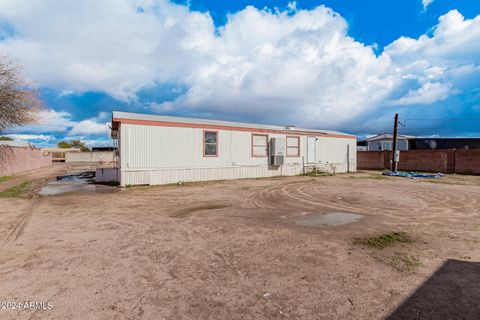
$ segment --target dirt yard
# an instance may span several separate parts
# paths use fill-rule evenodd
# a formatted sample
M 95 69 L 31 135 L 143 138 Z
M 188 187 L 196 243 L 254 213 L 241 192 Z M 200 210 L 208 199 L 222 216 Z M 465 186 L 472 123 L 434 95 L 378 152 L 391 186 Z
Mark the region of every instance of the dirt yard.
M 50 178 L 75 168 L 56 166 L 0 183 L 0 191 L 25 181 L 32 181 L 26 189 L 13 197 L 0 198 L 0 302 L 49 302 L 54 306 L 48 310 L 0 310 L 0 319 L 356 319 L 407 318 L 432 319 L 432 313 L 446 307 L 452 319 L 472 319 L 479 315 L 480 279 L 480 176 L 450 176 L 441 181 L 416 181 L 403 178 L 385 178 L 374 172 L 330 176 L 240 180 L 151 187 L 112 188 L 112 192 L 76 192 L 53 196 L 38 196 L 35 192 Z M 356 222 L 342 225 L 304 225 L 297 223 L 307 216 L 333 212 L 354 213 L 364 216 Z

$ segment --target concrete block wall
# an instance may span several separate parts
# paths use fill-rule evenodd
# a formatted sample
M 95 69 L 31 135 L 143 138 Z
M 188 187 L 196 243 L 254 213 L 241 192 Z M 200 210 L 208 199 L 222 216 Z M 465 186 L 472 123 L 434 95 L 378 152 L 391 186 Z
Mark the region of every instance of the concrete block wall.
M 480 174 L 480 149 L 474 149 L 470 150 L 456 150 L 455 165 L 455 172 L 459 173 L 468 174 Z
M 452 173 L 475 174 L 480 174 L 480 149 L 464 150 L 455 150 L 412 150 L 400 152 L 400 160 L 398 164 L 398 170 L 403 171 L 414 171 L 435 172 Z M 359 151 L 357 154 L 357 165 L 358 169 L 371 170 L 381 170 L 390 168 L 391 152 L 387 151 Z
M 385 162 L 387 156 L 385 151 L 357 151 L 357 169 L 371 170 L 384 169 L 386 166 Z
M 405 171 L 413 171 L 436 172 L 451 172 L 449 165 L 449 159 L 451 160 L 449 155 L 450 151 L 453 153 L 453 150 L 412 150 L 410 151 L 400 151 L 400 160 L 398 164 L 398 170 Z
M 51 165 L 52 163 L 52 155 L 42 155 L 41 150 L 34 148 L 13 147 L 7 146 L 0 146 L 0 176 L 9 176 L 26 171 L 33 170 Z
M 67 163 L 78 162 L 85 162 L 90 163 L 94 162 L 103 163 L 112 163 L 114 160 L 114 152 L 110 151 L 108 152 L 67 152 L 65 155 L 65 162 Z

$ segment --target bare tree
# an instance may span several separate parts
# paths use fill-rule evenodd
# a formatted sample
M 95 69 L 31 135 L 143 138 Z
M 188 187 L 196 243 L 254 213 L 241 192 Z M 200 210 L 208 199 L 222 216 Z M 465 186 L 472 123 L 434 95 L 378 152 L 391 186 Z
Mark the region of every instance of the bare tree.
M 4 55 L 0 55 L 0 132 L 7 128 L 19 126 L 31 123 L 36 121 L 36 116 L 38 111 L 41 106 L 41 102 L 36 92 L 28 88 L 28 84 L 21 74 L 19 66 L 13 63 Z

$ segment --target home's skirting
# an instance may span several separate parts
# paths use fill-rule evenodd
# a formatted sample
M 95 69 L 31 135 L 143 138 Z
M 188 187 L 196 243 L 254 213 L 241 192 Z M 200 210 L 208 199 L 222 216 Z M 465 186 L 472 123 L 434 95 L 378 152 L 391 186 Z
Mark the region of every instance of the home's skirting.
M 235 179 L 250 178 L 255 178 L 281 176 L 292 176 L 301 174 L 304 167 L 300 164 L 289 164 L 276 167 L 266 165 L 248 166 L 236 166 L 203 168 L 175 168 L 153 169 L 120 169 L 120 186 L 137 185 L 155 185 L 185 182 Z M 347 164 L 327 164 L 322 167 L 322 171 L 334 172 L 336 173 L 347 172 Z M 356 164 L 350 164 L 350 172 L 356 171 Z

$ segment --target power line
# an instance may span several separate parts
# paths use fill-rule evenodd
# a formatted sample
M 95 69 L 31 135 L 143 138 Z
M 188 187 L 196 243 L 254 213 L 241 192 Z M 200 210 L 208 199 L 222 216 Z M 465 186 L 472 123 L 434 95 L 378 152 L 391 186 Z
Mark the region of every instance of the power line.
M 413 127 L 407 126 L 409 127 L 404 127 L 403 126 L 402 131 L 409 130 L 439 130 L 458 129 L 458 127 L 447 127 L 443 126 L 441 127 L 437 126 L 429 127 Z M 472 126 L 466 125 L 465 125 L 461 128 L 472 128 L 473 124 Z M 478 128 L 477 130 L 479 130 Z
M 404 120 L 407 121 L 407 120 L 422 121 L 480 121 L 480 118 L 476 119 L 478 118 L 408 118 Z
M 480 121 L 480 118 L 408 118 L 403 121 L 398 123 L 403 127 L 407 127 L 407 121 L 422 121 L 441 122 L 456 122 L 467 121 L 471 122 Z M 413 128 L 409 126 L 410 129 L 433 129 L 431 128 L 423 128 L 413 127 Z

